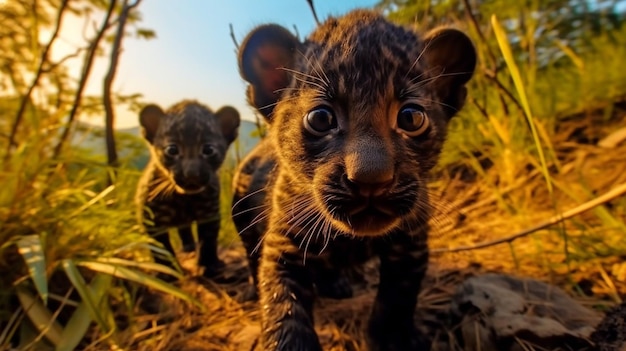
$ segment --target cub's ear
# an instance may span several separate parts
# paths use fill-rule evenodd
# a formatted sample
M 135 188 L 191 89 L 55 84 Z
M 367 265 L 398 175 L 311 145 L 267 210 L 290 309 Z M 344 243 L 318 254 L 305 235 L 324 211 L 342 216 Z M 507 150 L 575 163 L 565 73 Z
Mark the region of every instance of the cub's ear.
M 296 37 L 283 27 L 275 24 L 266 24 L 258 27 L 249 33 L 244 39 L 240 47 L 238 55 L 240 76 L 250 84 L 247 89 L 248 102 L 254 107 L 265 117 L 266 121 L 270 122 L 274 106 L 281 94 L 280 90 L 288 86 L 290 79 L 290 74 L 282 68 L 293 68 L 295 54 L 300 44 Z
M 431 30 L 426 36 L 423 56 L 426 61 L 427 68 L 430 73 L 429 75 L 432 79 L 430 86 L 434 87 L 442 99 L 449 117 L 452 117 L 457 111 L 461 109 L 466 99 L 467 91 L 465 85 L 470 79 L 474 72 L 476 64 L 476 52 L 473 44 L 469 37 L 461 31 L 449 28 Z
M 160 122 L 164 115 L 165 115 L 163 111 L 159 106 L 154 104 L 151 104 L 146 106 L 140 111 L 139 118 L 140 125 L 142 126 L 142 133 L 144 137 L 148 142 L 152 143 L 156 134 Z
M 229 144 L 237 138 L 238 134 L 238 128 L 240 124 L 240 115 L 238 111 L 233 107 L 229 106 L 224 106 L 215 113 L 219 120 L 221 129 L 224 136 L 228 143 Z

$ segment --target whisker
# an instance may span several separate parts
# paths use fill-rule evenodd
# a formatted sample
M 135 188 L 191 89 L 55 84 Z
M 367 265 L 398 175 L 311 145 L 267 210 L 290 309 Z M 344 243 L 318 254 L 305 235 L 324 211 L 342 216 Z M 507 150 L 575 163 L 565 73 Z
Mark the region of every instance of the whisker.
M 249 198 L 250 197 L 255 195 L 265 190 L 267 190 L 267 186 L 266 186 L 247 194 L 236 202 L 236 203 L 231 206 L 231 211 L 243 201 Z
M 329 84 L 328 83 L 328 82 L 321 78 L 303 72 L 288 68 L 284 67 L 280 67 L 279 69 L 289 72 L 295 75 L 293 77 L 303 82 L 309 82 L 306 80 L 302 80 L 302 78 L 297 78 L 299 77 L 312 78 L 310 79 L 316 80 L 320 82 L 325 85 Z M 318 84 L 320 83 L 316 83 L 310 82 L 312 84 Z M 322 87 L 323 89 L 323 86 L 319 86 Z
M 298 51 L 307 62 L 313 69 L 313 72 L 316 73 L 319 80 L 323 82 L 326 89 L 327 90 L 329 89 L 330 85 L 330 81 L 323 68 L 320 64 L 318 60 L 313 61 L 312 62 L 310 58 L 305 55 L 300 51 Z M 315 64 L 319 70 L 319 71 L 315 68 Z M 320 77 L 322 73 L 324 77 Z
M 297 76 L 294 76 L 294 80 L 295 79 L 303 83 L 311 84 L 312 85 L 318 88 L 322 91 L 326 90 L 324 86 L 319 84 L 319 83 L 312 82 L 308 80 L 301 78 Z
M 420 81 L 416 84 L 408 89 L 408 90 L 412 91 L 415 89 L 421 88 L 426 85 L 431 83 L 436 80 L 442 77 L 447 77 L 466 74 L 471 73 L 472 72 L 460 72 L 446 73 L 442 72 L 436 75 Z
M 298 197 L 293 200 L 291 210 L 281 216 L 281 217 L 277 220 L 281 222 L 286 221 L 286 223 L 291 223 L 295 218 L 295 222 L 287 229 L 287 232 L 291 232 L 294 227 L 299 225 L 308 218 L 308 212 L 310 208 L 314 208 L 313 204 L 310 198 L 304 197 Z
M 316 96 L 322 98 L 328 96 L 328 95 L 325 90 L 322 90 L 316 87 L 314 88 L 306 88 L 308 89 L 297 87 L 288 87 L 284 88 L 278 89 L 273 92 L 277 93 L 287 91 L 299 92 L 300 91 L 308 91 L 313 93 L 313 96 Z M 298 98 L 294 96 L 290 97 L 292 98 L 287 99 L 283 99 L 283 101 L 287 101 L 292 100 Z M 271 106 L 271 103 L 270 105 L 267 106 Z
M 423 77 L 432 73 L 435 69 L 436 68 L 429 68 L 429 69 L 422 72 L 416 76 L 412 78 L 406 83 L 409 86 L 400 92 L 401 96 L 405 96 L 410 95 L 423 86 L 419 80 L 423 78 Z
M 251 252 L 252 253 L 257 253 L 260 248 L 264 240 L 267 235 L 267 230 L 259 239 L 257 243 Z M 267 214 L 261 219 L 263 220 L 267 218 Z M 255 222 L 254 224 L 256 224 Z M 260 220 L 259 221 L 260 223 Z
M 169 196 L 175 192 L 176 187 L 174 183 L 168 179 L 162 178 L 159 178 L 152 180 L 149 186 L 150 189 L 147 195 L 147 200 L 152 201 L 160 195 Z
M 240 235 L 247 230 L 251 228 L 262 221 L 265 220 L 270 212 L 270 208 L 269 207 L 259 213 L 249 224 L 240 231 L 239 232 Z
M 319 254 L 323 254 L 322 253 L 328 246 L 329 245 L 331 236 L 330 236 L 332 228 L 332 224 L 329 220 L 325 220 L 325 226 L 323 232 L 324 241 L 324 245 L 322 247 L 319 252 Z
M 332 228 L 332 224 L 331 221 L 325 218 L 324 223 L 322 229 L 323 243 L 324 243 L 320 250 L 318 254 L 322 255 L 322 253 L 327 247 L 329 245 L 331 236 L 330 236 Z M 335 210 L 335 207 L 330 207 L 328 212 L 332 215 Z
M 406 78 L 411 71 L 419 62 L 424 54 L 431 44 L 431 42 L 428 42 L 419 54 L 418 56 L 408 70 L 404 78 Z
M 438 105 L 447 107 L 453 109 L 457 110 L 456 109 L 455 107 L 448 104 L 444 103 L 443 102 L 430 99 L 419 99 L 425 101 L 431 104 L 436 104 Z
M 263 205 L 260 205 L 248 208 L 244 210 L 240 211 L 236 213 L 232 213 L 231 216 L 232 217 L 234 218 L 235 217 L 261 208 L 266 208 L 270 205 L 266 204 L 261 204 Z
M 317 211 L 317 218 L 310 231 L 311 233 L 310 237 L 312 237 L 314 233 L 316 236 L 316 242 L 318 238 L 319 239 L 320 232 L 318 230 L 318 226 L 320 226 L 320 224 L 325 222 L 325 215 L 321 212 Z M 310 240 L 312 238 L 309 238 L 309 242 Z M 308 242 L 307 245 L 308 247 Z
M 432 67 L 422 72 L 415 77 L 414 77 L 409 80 L 409 84 L 412 84 L 426 75 L 430 74 L 435 71 L 436 67 Z
M 295 227 L 300 227 L 300 230 L 296 233 L 294 234 L 294 238 L 298 237 L 301 232 L 306 228 L 306 224 L 308 224 L 314 217 L 311 216 L 311 214 L 315 214 L 315 211 L 310 211 L 315 208 L 313 207 L 315 206 L 309 206 L 300 212 L 298 217 L 295 217 L 298 219 L 289 227 L 288 231 L 290 234 Z
M 291 98 L 286 98 L 275 101 L 277 102 L 271 103 L 257 108 L 261 110 L 264 109 L 271 107 L 275 107 L 278 103 L 283 102 L 287 102 L 298 99 L 296 98 L 298 97 L 289 97 Z
M 303 258 L 303 266 L 306 262 L 306 260 L 308 248 L 312 238 L 314 234 L 315 234 L 320 232 L 317 232 L 317 228 L 320 222 L 324 221 L 324 216 L 321 212 L 317 211 L 315 216 L 313 218 L 317 217 L 313 226 L 307 233 L 306 237 L 305 235 L 306 240 L 306 244 L 304 249 Z M 316 234 L 316 238 L 317 240 L 317 236 Z

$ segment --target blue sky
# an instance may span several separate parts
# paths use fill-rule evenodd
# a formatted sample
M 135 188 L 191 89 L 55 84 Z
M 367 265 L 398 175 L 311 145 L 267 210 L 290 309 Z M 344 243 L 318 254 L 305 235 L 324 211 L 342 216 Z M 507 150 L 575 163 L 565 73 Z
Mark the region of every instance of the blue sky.
M 215 110 L 226 103 L 235 106 L 245 119 L 253 119 L 252 109 L 246 104 L 244 94 L 245 84 L 238 74 L 235 47 L 230 36 L 229 23 L 233 25 L 236 38 L 240 42 L 249 31 L 259 24 L 274 22 L 291 29 L 296 26 L 302 39 L 314 28 L 315 22 L 306 0 L 228 0 L 222 1 L 198 0 L 143 0 L 139 8 L 143 19 L 138 26 L 153 29 L 158 37 L 149 41 L 126 38 L 114 87 L 123 93 L 143 93 L 143 101 L 157 103 L 164 108 L 184 98 L 195 99 L 208 105 Z M 329 15 L 340 15 L 354 8 L 374 6 L 379 0 L 316 0 L 315 6 L 321 22 Z M 101 59 L 92 74 L 86 93 L 98 95 L 102 92 L 102 78 L 106 69 L 106 61 Z M 118 108 L 116 122 L 118 128 L 137 126 L 137 116 L 123 108 Z M 77 22 L 67 26 L 63 39 L 65 43 L 73 42 L 71 38 L 83 24 Z M 89 122 L 100 124 L 100 118 L 89 118 Z

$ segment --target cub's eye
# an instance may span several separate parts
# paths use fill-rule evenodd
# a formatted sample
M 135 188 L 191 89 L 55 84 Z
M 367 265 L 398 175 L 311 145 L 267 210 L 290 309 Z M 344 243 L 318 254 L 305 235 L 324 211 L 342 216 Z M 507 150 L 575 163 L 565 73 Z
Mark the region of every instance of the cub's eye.
M 397 124 L 398 128 L 402 129 L 408 136 L 414 137 L 419 135 L 425 132 L 429 125 L 429 120 L 424 110 L 421 106 L 414 104 L 409 104 L 403 107 L 402 107 L 398 114 L 397 119 Z
M 307 131 L 315 136 L 319 136 L 320 137 L 325 135 L 333 129 L 337 128 L 337 121 L 333 112 L 329 107 L 324 106 L 320 106 L 312 110 L 305 115 L 303 121 L 304 126 Z
M 178 146 L 174 144 L 167 145 L 164 149 L 165 154 L 169 156 L 175 156 L 179 155 L 179 151 Z
M 214 147 L 210 144 L 204 144 L 201 151 L 203 156 L 211 156 L 215 155 L 216 151 Z

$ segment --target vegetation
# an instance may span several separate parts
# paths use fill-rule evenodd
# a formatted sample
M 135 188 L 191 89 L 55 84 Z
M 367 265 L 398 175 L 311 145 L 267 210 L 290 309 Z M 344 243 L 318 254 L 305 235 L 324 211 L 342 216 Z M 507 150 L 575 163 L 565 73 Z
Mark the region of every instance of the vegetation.
M 432 243 L 436 264 L 459 269 L 476 262 L 484 269 L 536 276 L 560 285 L 580 297 L 595 295 L 598 309 L 621 301 L 626 291 L 626 265 L 622 262 L 626 249 L 626 201 L 620 193 L 592 205 L 590 210 L 522 235 L 508 236 L 619 188 L 626 182 L 626 147 L 623 143 L 600 147 L 606 136 L 626 125 L 626 35 L 625 0 L 580 1 L 574 0 L 527 1 L 481 0 L 422 1 L 418 0 L 382 0 L 378 6 L 395 22 L 414 25 L 421 30 L 446 22 L 463 29 L 474 39 L 479 53 L 479 68 L 471 83 L 467 107 L 454 119 L 444 155 L 433 177 L 431 193 L 439 202 Z M 120 134 L 113 138 L 113 105 L 126 104 L 140 108 L 140 94 L 123 96 L 110 90 L 118 58 L 113 47 L 123 45 L 123 32 L 150 39 L 156 34 L 140 26 L 140 1 L 112 0 L 10 0 L 0 8 L 0 158 L 0 337 L 0 350 L 18 341 L 20 349 L 53 350 L 128 348 L 141 342 L 149 349 L 168 349 L 166 339 L 150 342 L 150 338 L 171 329 L 149 329 L 152 322 L 135 318 L 138 293 L 144 285 L 183 300 L 193 317 L 202 312 L 192 288 L 173 286 L 153 277 L 155 271 L 180 276 L 178 272 L 153 263 L 149 253 L 167 254 L 137 228 L 132 201 L 144 145 L 138 138 Z M 72 16 L 87 21 L 96 18 L 99 22 L 82 47 L 64 57 L 54 59 L 52 54 L 65 19 Z M 245 315 L 231 300 L 214 298 L 204 308 L 222 308 L 219 313 L 205 313 L 202 326 L 216 319 L 215 328 L 222 327 L 227 318 L 240 322 L 254 319 L 254 311 Z M 237 240 L 229 218 L 230 184 L 235 162 L 228 161 L 222 173 L 223 244 L 229 246 Z M 108 122 L 104 135 L 83 130 L 79 119 L 93 114 Z M 112 65 L 106 77 L 90 77 L 94 57 L 107 57 Z M 89 79 L 103 79 L 103 96 L 84 96 L 84 86 Z M 82 137 L 95 138 L 108 148 L 83 149 L 74 141 Z M 83 63 L 78 78 L 72 75 L 67 63 L 72 60 Z
M 95 154 L 70 143 L 76 135 L 78 117 L 102 111 L 102 97 L 82 95 L 95 59 L 111 49 L 111 68 L 104 83 L 105 96 L 114 103 L 136 103 L 140 95 L 122 96 L 110 91 L 117 53 L 105 39 L 110 37 L 116 46 L 122 45 L 125 17 L 134 34 L 149 39 L 155 35 L 152 31 L 138 27 L 139 14 L 134 8 L 140 2 L 75 0 L 11 0 L 0 5 L 1 94 L 0 145 L 3 160 L 0 166 L 0 183 L 4 185 L 0 193 L 0 350 L 19 340 L 19 349 L 68 350 L 86 347 L 89 342 L 99 340 L 110 346 L 129 343 L 138 326 L 131 322 L 136 292 L 143 285 L 192 301 L 178 289 L 153 277 L 151 272 L 158 271 L 176 276 L 181 274 L 153 263 L 150 257 L 150 250 L 160 251 L 152 241 L 139 231 L 131 205 L 139 169 L 128 166 L 135 159 L 132 151 L 117 162 L 100 154 Z M 64 57 L 54 59 L 53 51 L 65 19 L 73 16 L 89 23 L 95 17 L 100 24 L 92 32 L 86 31 L 86 43 Z M 83 62 L 78 78 L 72 75 L 67 61 Z M 126 137 L 119 140 L 123 145 L 139 145 L 136 140 Z M 107 108 L 107 121 L 113 120 L 111 108 Z M 116 173 L 108 164 L 119 165 Z

